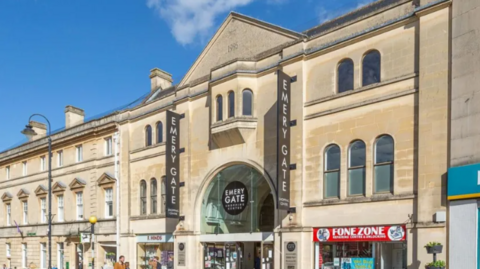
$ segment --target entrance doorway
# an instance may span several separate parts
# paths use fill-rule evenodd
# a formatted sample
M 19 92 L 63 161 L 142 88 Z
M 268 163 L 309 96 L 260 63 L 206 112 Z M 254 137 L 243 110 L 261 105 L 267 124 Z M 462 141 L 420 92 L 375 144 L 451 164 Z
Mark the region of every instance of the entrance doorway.
M 273 242 L 218 242 L 216 243 L 204 243 L 204 269 L 274 269 L 274 247 Z

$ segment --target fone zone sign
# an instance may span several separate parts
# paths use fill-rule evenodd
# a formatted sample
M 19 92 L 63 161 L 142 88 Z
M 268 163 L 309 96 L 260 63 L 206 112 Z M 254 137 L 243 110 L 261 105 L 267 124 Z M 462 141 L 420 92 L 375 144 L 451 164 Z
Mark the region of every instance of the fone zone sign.
M 180 154 L 180 115 L 170 111 L 166 111 L 167 121 L 166 128 L 167 126 L 166 157 L 166 180 L 165 184 L 166 188 L 166 218 L 179 218 L 180 189 L 179 191 L 180 183 L 179 156 Z

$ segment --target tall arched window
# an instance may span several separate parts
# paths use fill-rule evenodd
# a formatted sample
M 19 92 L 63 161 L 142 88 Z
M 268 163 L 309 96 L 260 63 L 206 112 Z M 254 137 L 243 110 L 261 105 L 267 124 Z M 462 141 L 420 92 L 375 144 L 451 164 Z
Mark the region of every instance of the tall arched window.
M 338 93 L 340 93 L 354 89 L 354 64 L 352 60 L 350 59 L 345 59 L 339 63 L 338 68 L 337 77 Z
M 363 141 L 358 140 L 351 143 L 349 149 L 348 174 L 348 195 L 352 196 L 357 195 L 365 195 L 365 175 L 366 153 L 366 147 Z
M 152 144 L 152 129 L 150 125 L 147 125 L 145 129 L 145 146 L 151 146 Z
M 228 94 L 228 117 L 230 118 L 235 117 L 235 95 L 233 91 L 230 91 Z
M 157 214 L 157 180 L 154 178 L 152 178 L 150 184 L 151 182 L 150 189 L 151 209 L 150 213 L 153 214 Z
M 379 52 L 375 50 L 374 50 L 365 54 L 362 64 L 362 84 L 363 86 L 367 86 L 381 81 L 381 56 Z
M 140 213 L 141 215 L 145 215 L 147 212 L 147 187 L 145 179 L 140 182 Z
M 339 197 L 340 177 L 340 150 L 339 146 L 335 145 L 331 145 L 326 148 L 325 152 L 324 165 L 324 198 L 334 198 Z
M 217 121 L 222 121 L 223 119 L 223 99 L 221 95 L 218 95 L 216 99 L 216 109 Z
M 243 103 L 242 110 L 242 114 L 245 116 L 252 116 L 253 114 L 253 94 L 251 90 L 249 89 L 245 89 L 242 94 L 242 105 Z
M 393 193 L 393 189 L 394 159 L 394 141 L 392 137 L 388 135 L 383 135 L 378 137 L 375 143 L 374 170 L 374 175 L 375 179 L 374 188 L 375 193 L 388 192 Z
M 156 128 L 156 143 L 159 144 L 157 143 L 162 143 L 163 141 L 163 124 L 160 120 L 158 123 L 157 121 Z

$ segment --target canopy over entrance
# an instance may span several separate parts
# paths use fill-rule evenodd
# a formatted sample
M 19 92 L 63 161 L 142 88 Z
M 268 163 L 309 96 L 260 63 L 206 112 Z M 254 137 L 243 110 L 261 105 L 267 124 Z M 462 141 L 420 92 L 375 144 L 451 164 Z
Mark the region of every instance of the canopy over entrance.
M 258 171 L 251 167 L 244 165 L 235 165 L 227 168 L 218 173 L 213 179 L 208 186 L 202 201 L 201 224 L 201 234 L 255 233 L 262 232 L 272 232 L 275 224 L 275 206 L 273 193 L 267 181 Z

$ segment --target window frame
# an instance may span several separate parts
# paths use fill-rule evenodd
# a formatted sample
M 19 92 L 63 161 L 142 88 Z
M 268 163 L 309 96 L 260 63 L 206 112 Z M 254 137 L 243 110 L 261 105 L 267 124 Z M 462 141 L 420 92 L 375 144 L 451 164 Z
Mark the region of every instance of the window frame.
M 232 90 L 227 93 L 228 105 L 228 115 L 227 113 L 228 118 L 234 118 L 236 113 L 235 112 L 235 92 Z M 233 100 L 230 99 L 234 98 L 233 99 Z M 233 101 L 233 105 L 232 103 Z
M 158 121 L 156 124 L 156 129 L 155 127 L 156 133 L 155 137 L 156 139 L 156 144 L 164 143 L 163 142 L 163 125 L 162 121 Z
M 9 180 L 11 176 L 10 172 L 11 174 L 10 166 L 6 166 L 5 169 L 6 176 L 6 180 Z
M 23 161 L 22 164 L 22 176 L 27 176 L 28 174 L 28 163 L 27 161 Z
M 362 62 L 361 66 L 362 70 L 361 79 L 362 87 L 364 87 L 378 83 L 380 83 L 382 80 L 382 55 L 379 50 L 375 49 L 372 49 L 365 52 L 362 57 Z M 365 58 L 372 53 L 378 53 L 379 57 L 379 67 L 378 65 L 379 73 L 379 77 L 377 82 L 374 82 L 369 84 L 365 84 Z
M 27 243 L 22 243 L 22 268 L 27 268 L 28 262 L 28 248 Z
M 324 199 L 339 199 L 340 197 L 341 183 L 341 156 L 342 152 L 340 146 L 336 144 L 329 144 L 329 145 L 325 147 L 324 154 L 324 161 L 323 165 L 324 169 L 323 174 L 323 195 Z M 337 196 L 333 196 L 327 197 L 326 194 L 326 180 L 327 176 L 326 175 L 331 173 L 338 173 L 338 175 L 337 179 L 338 185 Z M 331 148 L 336 146 L 339 150 L 339 168 L 329 170 L 327 165 L 328 159 L 327 154 L 330 148 Z
M 24 200 L 23 202 L 22 200 L 22 208 L 23 220 L 23 224 L 26 225 L 28 224 L 28 201 Z
M 76 205 L 76 218 L 74 218 L 78 221 L 83 220 L 85 219 L 84 214 L 84 205 L 83 200 L 84 202 L 83 195 L 83 191 L 80 191 L 75 193 Z M 82 214 L 80 216 L 80 210 Z M 80 196 L 80 200 L 79 198 Z
M 40 159 L 40 171 L 43 172 L 46 170 L 46 156 L 44 155 L 45 156 L 41 156 Z
M 245 88 L 242 92 L 242 116 L 251 117 L 253 117 L 254 113 L 254 96 L 253 91 L 249 88 Z M 246 106 L 245 99 L 245 95 L 243 95 L 247 92 L 250 93 L 251 97 L 250 95 L 251 98 L 249 106 L 250 106 L 250 114 L 246 114 L 245 111 Z
M 58 195 L 57 198 L 57 222 L 63 222 L 65 221 L 64 212 L 64 195 Z
M 223 121 L 223 96 L 219 94 L 219 95 L 216 96 L 215 100 L 216 114 L 215 112 L 216 117 L 216 121 L 219 122 Z M 219 102 L 220 100 L 220 104 Z
M 77 145 L 75 148 L 76 159 L 76 163 L 82 162 L 83 160 L 83 145 Z
M 336 70 L 337 77 L 336 86 L 337 84 L 336 91 L 337 89 L 336 93 L 339 94 L 347 92 L 352 91 L 355 89 L 355 62 L 350 58 L 344 58 L 338 62 Z M 340 69 L 341 65 L 345 62 L 350 62 L 352 66 L 352 88 L 350 89 L 346 89 L 342 91 L 340 91 L 340 81 L 344 81 L 345 79 L 340 76 Z
M 5 245 L 6 249 L 6 257 L 9 258 L 11 257 L 11 245 L 10 243 L 6 243 Z
M 63 167 L 63 150 L 59 150 L 58 152 L 57 150 L 57 167 Z
M 347 196 L 351 197 L 360 196 L 365 196 L 366 194 L 366 154 L 367 148 L 366 143 L 362 140 L 357 139 L 357 140 L 352 141 L 349 145 L 348 150 L 347 171 L 348 169 L 347 178 Z M 350 194 L 349 188 L 350 184 L 350 171 L 353 170 L 361 169 L 363 168 L 364 169 L 363 174 L 363 193 L 359 194 Z M 352 166 L 351 164 L 352 160 L 352 156 L 351 152 L 353 144 L 360 142 L 363 143 L 364 149 L 364 156 L 365 160 L 363 165 Z
M 158 214 L 158 183 L 155 177 L 150 180 L 150 214 Z
M 104 150 L 104 156 L 111 156 L 113 153 L 113 141 L 112 137 L 106 137 L 108 138 L 104 138 L 105 147 Z
M 383 134 L 376 137 L 374 144 L 373 151 L 373 186 L 372 186 L 374 195 L 375 194 L 389 194 L 387 193 L 393 194 L 394 192 L 395 174 L 394 170 L 395 166 L 395 142 L 394 137 L 388 134 Z M 391 165 L 391 172 L 392 172 L 390 180 L 391 188 L 390 186 L 390 191 L 383 191 L 377 192 L 375 187 L 377 178 L 376 177 L 376 172 L 375 168 L 377 167 L 384 166 L 388 166 L 386 165 Z M 377 145 L 378 141 L 383 137 L 388 137 L 391 139 L 392 143 L 392 157 L 393 155 L 392 161 L 377 163 Z
M 140 183 L 140 196 L 139 194 L 140 202 L 140 215 L 147 215 L 147 185 L 145 180 L 141 180 Z
M 146 125 L 145 128 L 145 147 L 148 147 L 153 145 L 153 138 L 152 129 L 151 125 Z
M 45 197 L 41 198 L 40 199 L 40 214 L 41 212 L 40 218 L 40 222 L 43 223 L 47 223 L 47 202 Z
M 7 227 L 11 226 L 11 203 L 7 203 L 6 206 L 6 225 Z
M 46 243 L 42 243 L 44 242 L 40 243 L 40 268 L 42 269 L 46 269 L 47 267 L 47 248 Z
M 113 201 L 114 199 L 113 188 L 106 188 L 104 189 L 105 193 L 105 205 L 104 212 L 105 218 L 113 218 L 114 214 Z M 110 206 L 111 208 L 111 213 L 110 210 Z

